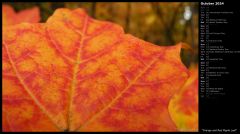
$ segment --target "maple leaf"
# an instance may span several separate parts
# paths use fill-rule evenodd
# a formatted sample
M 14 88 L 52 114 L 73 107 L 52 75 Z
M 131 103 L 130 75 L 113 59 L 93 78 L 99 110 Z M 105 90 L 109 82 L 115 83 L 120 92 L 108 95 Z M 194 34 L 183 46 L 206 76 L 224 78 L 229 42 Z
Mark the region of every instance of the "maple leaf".
M 180 56 L 181 44 L 166 47 L 158 46 L 144 41 L 124 33 L 123 29 L 118 25 L 109 22 L 99 21 L 89 17 L 82 9 L 68 10 L 70 9 L 57 9 L 52 16 L 48 19 L 46 23 L 38 24 L 34 24 L 24 23 L 8 27 L 3 30 L 3 52 L 2 56 L 3 66 L 2 70 L 3 74 L 3 99 L 2 97 L 3 105 L 2 119 L 4 131 L 178 131 L 169 114 L 168 107 L 169 101 L 173 94 L 175 94 L 188 78 L 188 71 L 181 61 Z
M 12 25 L 24 22 L 36 23 L 40 21 L 40 12 L 38 7 L 34 7 L 30 9 L 23 10 L 17 13 L 14 10 L 10 5 L 4 5 L 3 3 L 2 8 L 2 25 L 5 26 Z
M 183 131 L 198 131 L 198 65 L 191 65 L 189 70 L 190 72 L 190 76 L 189 78 L 181 90 L 174 95 L 173 99 L 171 99 L 169 106 L 169 108 L 170 114 L 173 120 L 176 124 L 178 128 L 178 130 Z

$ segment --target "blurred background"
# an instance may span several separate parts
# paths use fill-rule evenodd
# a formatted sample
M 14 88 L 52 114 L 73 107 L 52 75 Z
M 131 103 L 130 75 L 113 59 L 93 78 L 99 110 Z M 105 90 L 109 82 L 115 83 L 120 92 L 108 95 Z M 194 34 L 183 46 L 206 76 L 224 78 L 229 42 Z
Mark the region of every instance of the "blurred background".
M 124 28 L 125 32 L 157 45 L 174 45 L 182 41 L 192 48 L 190 49 L 184 49 L 181 54 L 182 62 L 188 67 L 193 63 L 198 63 L 198 2 L 23 2 L 6 2 L 2 4 L 7 4 L 12 6 L 16 11 L 18 11 L 36 6 L 39 7 L 41 14 L 41 22 L 45 22 L 48 17 L 52 15 L 55 9 L 63 7 L 72 9 L 77 8 L 83 8 L 87 11 L 89 15 L 96 19 L 110 21 L 116 23 L 120 25 Z

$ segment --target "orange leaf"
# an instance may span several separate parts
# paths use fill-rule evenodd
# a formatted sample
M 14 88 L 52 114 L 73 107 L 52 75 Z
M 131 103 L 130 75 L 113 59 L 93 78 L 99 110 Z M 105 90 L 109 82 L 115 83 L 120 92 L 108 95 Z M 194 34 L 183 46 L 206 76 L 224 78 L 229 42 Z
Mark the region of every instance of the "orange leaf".
M 188 77 L 188 71 L 182 63 L 180 57 L 181 45 L 165 47 L 154 45 L 124 33 L 121 27 L 110 22 L 100 21 L 91 18 L 81 9 L 77 9 L 72 11 L 67 9 L 58 9 L 48 20 L 45 24 L 32 24 L 24 23 L 6 28 L 3 32 L 3 118 L 3 127 L 4 131 L 177 131 L 176 127 L 169 114 L 168 109 L 169 101 L 171 97 L 185 82 Z
M 198 66 L 196 65 L 192 65 L 190 68 L 190 76 L 189 78 L 183 87 L 178 93 L 174 95 L 173 99 L 171 99 L 169 106 L 169 108 L 170 114 L 173 120 L 176 124 L 179 130 L 184 131 L 198 131 Z
M 12 25 L 24 22 L 35 23 L 39 22 L 40 20 L 40 12 L 38 7 L 34 7 L 30 9 L 23 10 L 17 13 L 14 10 L 11 6 L 7 5 L 2 5 L 2 22 L 3 26 Z

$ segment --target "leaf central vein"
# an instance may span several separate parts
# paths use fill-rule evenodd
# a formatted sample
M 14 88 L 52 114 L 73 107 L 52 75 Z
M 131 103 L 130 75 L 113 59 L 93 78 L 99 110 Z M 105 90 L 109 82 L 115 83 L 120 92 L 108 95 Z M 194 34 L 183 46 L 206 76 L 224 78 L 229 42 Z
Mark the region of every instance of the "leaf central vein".
M 71 86 L 69 93 L 69 101 L 67 120 L 67 130 L 71 131 L 72 130 L 71 126 L 72 128 L 71 121 L 72 123 L 72 118 L 73 110 L 72 112 L 73 106 L 73 100 L 74 92 L 76 88 L 77 82 L 77 75 L 79 68 L 79 64 L 82 62 L 80 62 L 82 59 L 81 54 L 82 48 L 84 41 L 85 36 L 84 38 L 84 36 L 86 32 L 88 21 L 88 16 L 86 16 L 84 21 L 83 32 L 81 40 L 79 42 L 79 47 L 77 53 L 76 61 L 74 66 L 73 69 L 73 75 L 72 79 Z

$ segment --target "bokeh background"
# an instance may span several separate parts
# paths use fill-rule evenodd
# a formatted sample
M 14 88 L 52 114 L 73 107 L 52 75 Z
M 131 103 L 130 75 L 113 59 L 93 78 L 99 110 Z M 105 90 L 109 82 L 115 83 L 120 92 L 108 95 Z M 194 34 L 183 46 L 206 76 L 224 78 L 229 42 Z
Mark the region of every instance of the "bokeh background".
M 40 8 L 41 16 L 41 22 L 45 22 L 48 17 L 52 15 L 55 9 L 64 7 L 72 9 L 77 8 L 84 8 L 89 14 L 91 16 L 96 19 L 110 21 L 118 24 L 122 26 L 127 34 L 129 33 L 144 40 L 148 41 L 157 45 L 174 45 L 182 41 L 192 48 L 190 49 L 184 49 L 181 54 L 182 62 L 188 67 L 193 63 L 198 63 L 198 3 L 192 2 L 29 2 L 25 3 L 21 2 L 6 2 L 2 4 L 8 4 L 12 6 L 16 11 L 18 11 L 36 6 Z

